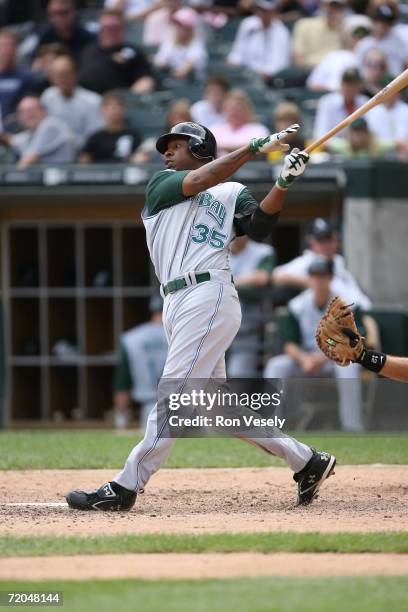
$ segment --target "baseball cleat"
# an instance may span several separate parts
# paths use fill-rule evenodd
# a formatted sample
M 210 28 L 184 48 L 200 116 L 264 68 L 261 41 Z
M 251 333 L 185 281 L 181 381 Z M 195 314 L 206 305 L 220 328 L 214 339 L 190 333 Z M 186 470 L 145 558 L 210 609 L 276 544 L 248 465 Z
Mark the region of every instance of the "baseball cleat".
M 136 500 L 136 494 L 129 490 L 114 482 L 108 482 L 95 491 L 89 492 L 73 490 L 66 495 L 66 500 L 70 508 L 81 510 L 94 510 L 109 511 L 130 510 L 133 506 Z
M 294 474 L 293 478 L 298 484 L 298 494 L 297 505 L 309 505 L 317 495 L 318 490 L 326 479 L 334 473 L 333 471 L 336 463 L 336 458 L 328 453 L 324 452 L 320 452 L 312 449 L 313 453 L 312 457 L 303 470 Z

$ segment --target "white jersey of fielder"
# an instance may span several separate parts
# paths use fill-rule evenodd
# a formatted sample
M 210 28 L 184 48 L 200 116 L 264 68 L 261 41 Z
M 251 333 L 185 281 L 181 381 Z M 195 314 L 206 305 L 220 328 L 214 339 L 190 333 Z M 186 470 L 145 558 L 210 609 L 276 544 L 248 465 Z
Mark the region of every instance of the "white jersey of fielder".
M 163 170 L 156 173 L 149 182 L 146 192 L 147 196 L 146 204 L 142 212 L 142 217 L 146 230 L 147 243 L 156 274 L 161 283 L 165 283 L 188 272 L 204 272 L 212 269 L 221 270 L 230 270 L 229 255 L 229 245 L 236 235 L 240 235 L 239 223 L 243 218 L 252 214 L 259 205 L 245 186 L 237 182 L 229 182 L 221 183 L 192 197 L 185 197 L 182 193 L 182 183 L 188 171 Z

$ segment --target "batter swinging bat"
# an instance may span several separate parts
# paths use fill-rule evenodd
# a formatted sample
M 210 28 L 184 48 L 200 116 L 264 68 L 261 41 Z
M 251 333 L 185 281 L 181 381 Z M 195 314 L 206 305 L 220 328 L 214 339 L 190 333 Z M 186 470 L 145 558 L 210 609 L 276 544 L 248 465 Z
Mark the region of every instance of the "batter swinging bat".
M 343 129 L 347 127 L 357 119 L 361 117 L 374 107 L 384 102 L 396 94 L 401 90 L 408 86 L 408 69 L 403 72 L 390 83 L 364 104 L 350 115 L 343 120 L 333 128 L 317 140 L 311 143 L 305 150 L 309 154 Z

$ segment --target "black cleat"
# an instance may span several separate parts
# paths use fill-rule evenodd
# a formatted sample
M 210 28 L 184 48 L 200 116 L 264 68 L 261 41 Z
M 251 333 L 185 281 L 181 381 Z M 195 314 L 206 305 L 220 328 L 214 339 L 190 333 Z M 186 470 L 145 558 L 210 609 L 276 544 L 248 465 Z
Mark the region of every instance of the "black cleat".
M 95 491 L 90 492 L 78 491 L 77 490 L 69 492 L 66 496 L 66 500 L 70 508 L 81 510 L 96 510 L 109 511 L 130 510 L 136 502 L 136 496 L 135 492 L 129 490 L 114 482 L 108 482 Z
M 297 505 L 309 505 L 317 495 L 318 490 L 323 483 L 333 472 L 336 462 L 336 458 L 328 453 L 324 452 L 320 452 L 312 449 L 313 453 L 312 457 L 305 467 L 299 472 L 294 474 L 293 478 L 298 484 L 298 496 Z

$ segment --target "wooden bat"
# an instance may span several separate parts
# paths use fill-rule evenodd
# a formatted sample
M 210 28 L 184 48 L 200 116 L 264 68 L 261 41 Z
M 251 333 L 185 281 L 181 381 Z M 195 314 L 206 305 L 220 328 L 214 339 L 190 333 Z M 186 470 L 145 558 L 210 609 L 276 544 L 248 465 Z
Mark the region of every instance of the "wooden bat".
M 309 154 L 315 149 L 319 147 L 324 143 L 335 135 L 340 131 L 347 127 L 357 119 L 361 117 L 374 107 L 384 102 L 395 95 L 401 90 L 408 86 L 408 69 L 403 72 L 374 96 L 355 111 L 318 139 L 310 144 L 305 150 Z

